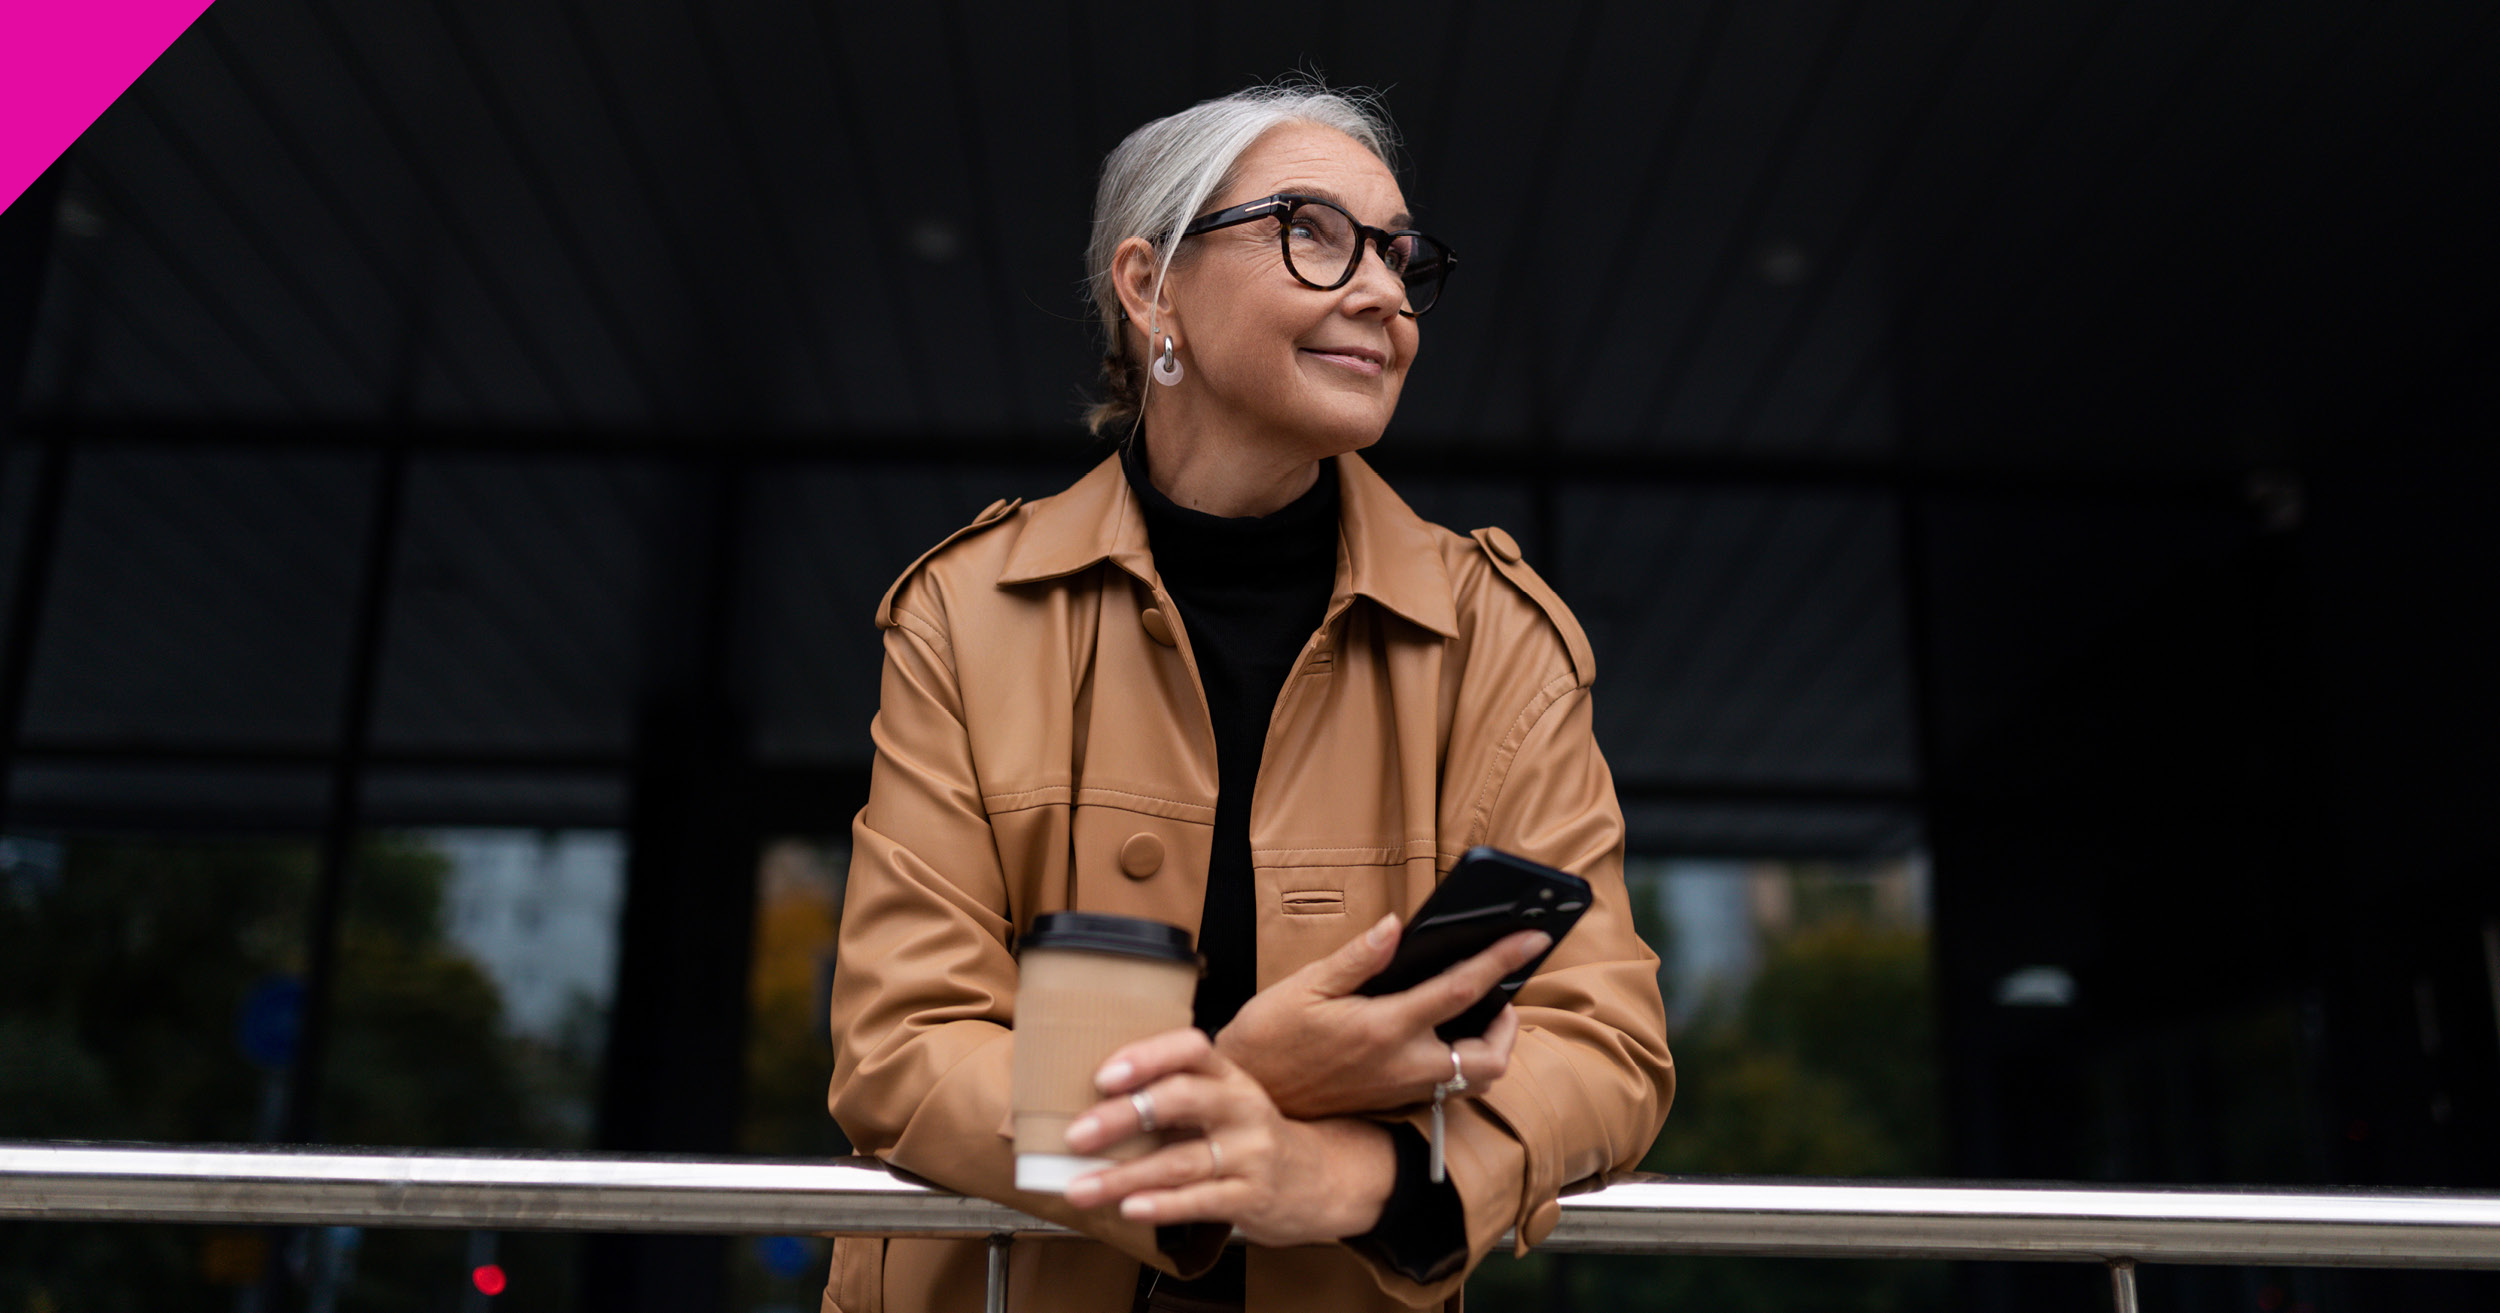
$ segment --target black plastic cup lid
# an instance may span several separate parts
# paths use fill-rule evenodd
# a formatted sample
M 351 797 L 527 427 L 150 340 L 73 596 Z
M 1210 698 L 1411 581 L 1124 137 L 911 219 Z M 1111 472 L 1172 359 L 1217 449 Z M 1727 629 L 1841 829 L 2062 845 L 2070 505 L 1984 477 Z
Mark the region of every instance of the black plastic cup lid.
M 1187 933 L 1179 927 L 1151 920 L 1109 914 L 1069 911 L 1038 916 L 1021 944 L 1019 952 L 1040 948 L 1108 953 L 1191 964 L 1197 961 Z

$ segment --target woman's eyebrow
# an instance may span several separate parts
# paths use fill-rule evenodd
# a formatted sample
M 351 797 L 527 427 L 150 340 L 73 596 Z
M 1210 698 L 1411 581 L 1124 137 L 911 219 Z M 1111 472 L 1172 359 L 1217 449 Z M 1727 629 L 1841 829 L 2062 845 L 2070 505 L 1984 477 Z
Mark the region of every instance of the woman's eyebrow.
M 1308 196 L 1328 201 L 1352 214 L 1355 208 L 1340 195 L 1327 188 L 1318 186 L 1297 186 L 1289 184 L 1280 188 L 1277 194 Z M 1412 215 L 1402 211 L 1391 217 L 1384 227 L 1393 230 L 1408 228 L 1412 223 Z

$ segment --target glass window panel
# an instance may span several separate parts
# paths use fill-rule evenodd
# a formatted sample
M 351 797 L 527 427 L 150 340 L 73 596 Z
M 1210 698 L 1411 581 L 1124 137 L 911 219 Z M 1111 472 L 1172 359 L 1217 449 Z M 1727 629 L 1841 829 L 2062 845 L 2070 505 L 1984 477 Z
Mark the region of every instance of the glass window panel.
M 0 1137 L 250 1142 L 275 1138 L 283 1124 L 317 860 L 315 843 L 302 838 L 208 838 L 20 831 L 0 837 Z M 189 1227 L 24 1224 L 0 1228 L 0 1309 L 233 1309 L 238 1289 L 258 1279 L 264 1242 L 259 1231 Z
M 781 836 L 766 843 L 759 863 L 757 913 L 751 958 L 745 1096 L 738 1139 L 741 1152 L 781 1156 L 834 1156 L 851 1151 L 825 1105 L 832 1067 L 828 996 L 848 859 L 847 843 L 832 839 Z
M 665 462 L 638 459 L 434 454 L 413 459 L 408 473 L 406 515 L 377 694 L 374 743 L 381 751 L 572 753 L 622 753 L 630 744 L 635 703 L 650 675 L 653 651 L 671 647 L 694 615 L 697 584 L 682 577 L 692 506 L 682 470 Z
M 832 1066 L 828 996 L 848 860 L 847 843 L 840 839 L 784 836 L 764 844 L 757 875 L 757 910 L 751 962 L 744 1099 L 738 1141 L 740 1152 L 781 1157 L 825 1158 L 849 1153 L 851 1147 L 829 1115 L 825 1096 Z M 742 1313 L 798 1313 L 817 1305 L 828 1269 L 829 1243 L 813 1236 L 768 1236 L 735 1240 L 729 1266 L 729 1307 Z
M 154 746 L 167 743 L 307 747 L 330 744 L 338 734 L 357 591 L 375 482 L 370 456 L 260 452 L 209 452 L 90 444 L 79 449 L 70 473 L 53 576 L 38 637 L 24 726 L 28 742 Z
M 1698 784 L 1841 788 L 1907 787 L 1915 782 L 1908 655 L 1893 506 L 1886 496 L 1858 491 L 1569 485 L 1561 493 L 1555 563 L 1541 565 L 1585 627 L 1605 676 L 1595 699 L 1599 738 L 1626 789 Z
M 624 877 L 624 843 L 614 831 L 439 829 L 377 833 L 360 847 L 341 926 L 334 1034 L 320 1120 L 324 1138 L 341 1144 L 579 1149 L 589 1144 L 609 1007 L 612 1000 Z
M 1083 475 L 1081 465 L 1053 471 L 965 463 L 919 468 L 824 464 L 772 468 L 748 486 L 744 616 L 738 678 L 754 699 L 756 755 L 767 762 L 864 762 L 870 754 L 867 727 L 877 708 L 882 650 L 872 614 L 886 589 L 915 558 L 966 524 L 994 498 L 1046 496 Z
M 1876 859 L 1633 859 L 1626 865 L 1637 925 L 1662 956 L 1660 976 L 1681 1079 L 1672 1113 L 1642 1169 L 1693 1175 L 1932 1176 L 1942 1174 L 1942 1126 L 1929 947 L 1928 875 L 1923 853 Z M 1579 1307 L 1907 1310 L 1941 1306 L 1947 1296 L 1948 1267 L 1940 1263 L 1770 1260 L 1533 1255 L 1525 1260 L 1491 1259 L 1469 1280 L 1468 1305 L 1475 1310 L 1539 1310 L 1567 1300 Z
M 590 1145 L 617 960 L 626 845 L 615 831 L 441 828 L 376 833 L 360 847 L 342 923 L 334 1035 L 323 1091 L 322 1134 L 333 1143 L 577 1150 Z M 505 1284 L 495 1308 L 572 1308 L 581 1240 L 570 1234 L 346 1230 L 314 1234 L 306 1265 L 316 1307 L 333 1296 L 342 1311 L 487 1306 L 474 1275 L 492 1265 Z
M 42 835 L 19 832 L 0 841 L 0 1138 L 102 1138 L 181 1141 L 251 1141 L 275 1136 L 293 1046 L 294 985 L 303 969 L 307 911 L 316 868 L 315 846 L 308 840 L 164 838 L 90 834 Z

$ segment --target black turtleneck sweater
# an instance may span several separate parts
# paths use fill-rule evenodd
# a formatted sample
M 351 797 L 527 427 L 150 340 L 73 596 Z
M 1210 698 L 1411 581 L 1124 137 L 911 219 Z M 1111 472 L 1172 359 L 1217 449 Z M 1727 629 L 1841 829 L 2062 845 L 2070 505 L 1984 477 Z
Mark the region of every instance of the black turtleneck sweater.
M 1181 507 L 1152 486 L 1141 438 L 1126 446 L 1123 465 L 1143 511 L 1157 574 L 1175 603 L 1206 699 L 1216 744 L 1219 785 L 1199 947 L 1207 965 L 1195 998 L 1195 1023 L 1210 1035 L 1221 1030 L 1256 990 L 1255 891 L 1249 839 L 1250 806 L 1272 712 L 1294 662 L 1324 617 L 1334 584 L 1340 496 L 1333 468 L 1324 467 L 1310 491 L 1269 516 L 1221 517 Z
M 1313 487 L 1292 503 L 1264 517 L 1219 517 L 1179 506 L 1152 486 L 1142 434 L 1123 448 L 1123 467 L 1143 513 L 1157 573 L 1176 606 L 1206 696 L 1217 752 L 1219 786 L 1199 945 L 1206 967 L 1195 998 L 1194 1023 L 1211 1036 L 1223 1028 L 1256 991 L 1256 888 L 1249 839 L 1250 810 L 1266 737 L 1279 696 L 1296 660 L 1324 617 L 1335 584 L 1340 500 L 1334 461 L 1323 463 Z M 1375 1229 L 1355 1242 L 1412 1279 L 1426 1280 L 1465 1253 L 1464 1215 L 1453 1185 L 1427 1179 L 1428 1145 L 1403 1123 L 1390 1127 L 1398 1163 L 1397 1182 Z M 1239 1300 L 1243 1291 L 1242 1251 L 1229 1248 L 1216 1268 L 1196 1281 L 1166 1287 L 1202 1297 Z

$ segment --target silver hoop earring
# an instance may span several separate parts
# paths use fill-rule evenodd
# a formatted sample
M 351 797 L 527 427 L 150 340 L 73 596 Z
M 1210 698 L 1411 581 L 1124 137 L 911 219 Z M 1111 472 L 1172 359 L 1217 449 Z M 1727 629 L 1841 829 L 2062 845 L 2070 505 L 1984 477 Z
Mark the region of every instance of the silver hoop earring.
M 1169 335 L 1164 335 L 1162 353 L 1151 368 L 1155 381 L 1165 386 L 1175 386 L 1181 381 L 1185 373 L 1176 355 L 1173 341 Z

